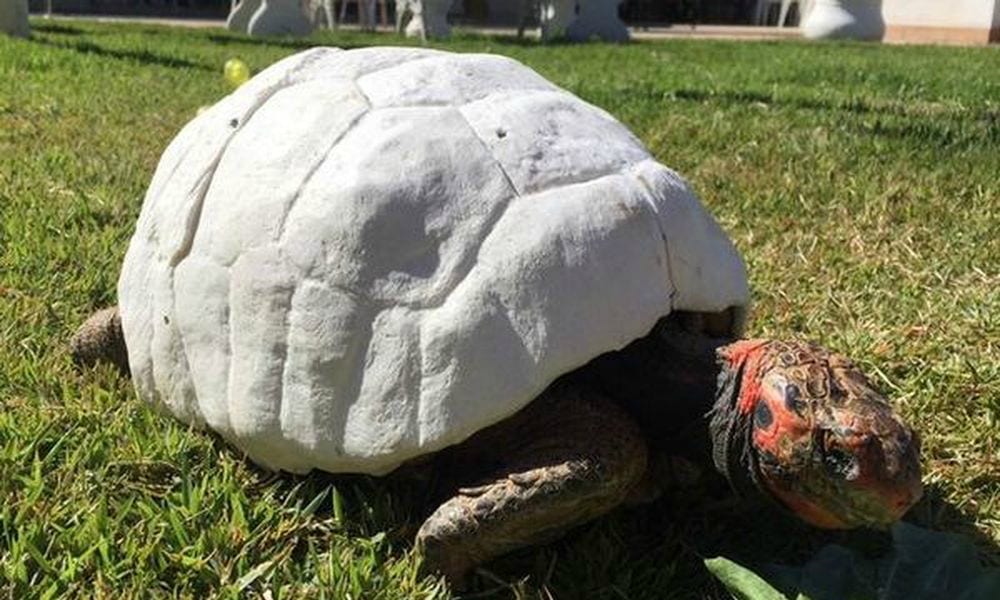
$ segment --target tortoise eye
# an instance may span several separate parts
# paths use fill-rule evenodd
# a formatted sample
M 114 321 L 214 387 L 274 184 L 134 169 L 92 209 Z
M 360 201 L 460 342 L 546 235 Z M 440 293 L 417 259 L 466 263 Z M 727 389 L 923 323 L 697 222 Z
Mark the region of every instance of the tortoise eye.
M 760 429 L 768 429 L 773 421 L 772 412 L 765 401 L 761 400 L 757 402 L 754 412 L 754 422 L 756 427 Z

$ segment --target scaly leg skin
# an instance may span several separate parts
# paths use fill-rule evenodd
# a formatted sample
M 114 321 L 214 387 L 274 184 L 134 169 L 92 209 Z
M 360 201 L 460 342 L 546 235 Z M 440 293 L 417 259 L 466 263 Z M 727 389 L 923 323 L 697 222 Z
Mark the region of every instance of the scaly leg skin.
M 636 506 L 651 503 L 666 495 L 671 496 L 683 492 L 703 493 L 707 475 L 700 466 L 686 457 L 662 452 L 651 448 L 649 452 L 648 466 L 643 477 L 630 491 L 623 503 L 626 506 Z
M 647 447 L 638 427 L 622 409 L 609 400 L 572 382 L 558 382 L 518 414 L 477 434 L 453 450 L 453 468 L 464 468 L 491 463 L 494 467 L 478 474 L 466 472 L 475 485 L 458 489 L 456 493 L 437 508 L 423 524 L 416 537 L 416 546 L 423 555 L 425 570 L 442 573 L 453 586 L 461 587 L 470 568 L 516 549 L 554 540 L 571 528 L 605 514 L 622 503 L 647 470 Z
M 117 367 L 122 374 L 128 375 L 129 371 L 127 351 L 122 330 L 120 317 L 117 305 L 99 311 L 90 316 L 80 327 L 71 339 L 70 344 L 71 355 L 75 364 L 85 367 L 102 362 L 109 362 Z

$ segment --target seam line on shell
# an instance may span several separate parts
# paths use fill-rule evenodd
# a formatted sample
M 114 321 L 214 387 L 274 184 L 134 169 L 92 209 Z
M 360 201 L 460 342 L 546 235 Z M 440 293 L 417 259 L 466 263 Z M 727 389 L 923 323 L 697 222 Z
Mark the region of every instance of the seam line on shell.
M 191 402 L 192 406 L 188 408 L 188 412 L 191 412 L 196 421 L 202 425 L 206 423 L 194 382 L 194 378 L 191 374 L 190 364 L 188 360 L 188 347 L 179 321 L 176 317 L 176 300 L 175 285 L 176 269 L 172 267 L 169 271 L 170 309 L 174 321 L 166 326 L 173 327 L 176 332 L 181 351 L 180 359 L 183 363 L 183 369 L 187 373 L 192 395 Z
M 633 141 L 645 156 L 639 160 L 629 160 L 623 157 L 614 164 L 603 168 L 596 168 L 578 172 L 575 176 L 558 178 L 545 182 L 540 186 L 534 186 L 518 189 L 519 195 L 528 195 L 549 190 L 557 187 L 589 182 L 602 177 L 622 173 L 651 158 L 647 149 L 628 129 L 602 108 L 579 98 L 566 90 L 554 85 L 552 89 L 502 90 L 462 104 L 459 108 L 465 117 L 465 107 L 483 102 L 488 99 L 493 100 L 506 97 L 521 100 L 528 96 L 551 96 L 555 101 L 546 108 L 581 105 L 606 121 L 617 125 L 626 136 Z
M 245 113 L 238 126 L 229 136 L 208 168 L 199 179 L 199 187 L 204 179 L 208 178 L 202 187 L 186 220 L 186 231 L 181 245 L 169 260 L 170 272 L 170 304 L 172 313 L 176 316 L 175 270 L 189 256 L 202 214 L 205 201 L 215 173 L 231 142 L 262 105 L 276 93 L 285 87 L 279 83 L 272 87 L 265 96 L 258 101 Z M 232 371 L 233 328 L 230 327 L 228 354 L 227 358 L 229 375 L 226 386 L 226 423 L 228 430 L 233 431 L 230 415 L 230 395 Z M 190 376 L 190 369 L 186 362 L 188 349 L 183 330 L 178 325 L 176 329 L 183 356 Z M 194 407 L 199 419 L 204 422 L 204 416 L 201 410 L 201 402 L 194 389 Z M 232 282 L 230 278 L 229 302 L 231 307 L 232 299 Z
M 406 65 L 411 65 L 414 63 L 450 57 L 452 54 L 447 52 L 424 48 L 422 51 L 431 53 L 423 55 L 409 58 L 407 60 L 389 65 L 385 65 L 363 73 L 355 75 L 352 82 L 358 83 L 360 79 L 379 73 Z M 413 50 L 411 47 L 409 50 Z
M 511 417 L 540 396 L 558 376 L 538 388 L 533 394 L 527 395 L 525 399 L 521 404 L 513 403 L 506 404 L 500 412 L 490 421 L 494 424 L 499 423 Z M 422 427 L 420 433 L 421 442 L 420 446 L 428 452 L 436 452 L 446 447 L 461 443 L 484 429 L 482 428 L 460 437 L 452 435 L 441 436 L 435 444 L 425 444 Z M 491 293 L 488 300 L 497 311 L 508 324 L 512 330 L 516 331 L 516 327 L 512 321 L 508 307 L 496 295 Z
M 440 307 L 445 304 L 451 295 L 466 279 L 473 270 L 478 261 L 481 248 L 492 231 L 514 201 L 521 196 L 516 187 L 503 166 L 468 121 L 460 110 L 455 110 L 474 137 L 483 147 L 485 155 L 493 160 L 510 189 L 513 195 L 505 197 L 484 221 L 474 251 L 470 250 L 460 264 L 463 268 L 462 273 L 446 291 L 442 291 L 433 303 L 420 304 L 414 303 L 386 303 L 391 307 L 396 306 L 408 308 L 415 310 L 432 310 Z
M 358 310 L 358 317 L 360 322 L 364 323 L 363 333 L 365 338 L 349 345 L 345 358 L 350 357 L 347 371 L 350 375 L 350 384 L 344 386 L 346 391 L 343 398 L 351 398 L 353 402 L 339 402 L 335 404 L 336 411 L 332 422 L 338 426 L 336 432 L 331 432 L 331 439 L 335 441 L 339 458 L 345 458 L 346 434 L 349 414 L 351 409 L 360 397 L 360 392 L 364 384 L 365 374 L 364 362 L 366 361 L 374 335 L 374 324 L 380 312 L 377 308 L 364 304 L 358 306 L 364 310 Z
M 428 310 L 437 308 L 443 305 L 452 292 L 461 284 L 471 271 L 471 267 L 447 292 L 442 294 L 442 298 L 433 303 L 422 304 L 414 301 L 385 301 L 371 298 L 362 290 L 340 284 L 329 284 L 332 288 L 342 292 L 358 300 L 360 304 L 370 307 L 379 312 L 396 307 L 407 308 L 413 310 Z M 470 256 L 478 257 L 480 248 L 492 232 L 495 225 L 506 212 L 510 205 L 519 200 L 530 198 L 537 194 L 548 193 L 549 189 L 521 195 L 514 189 L 514 196 L 510 197 L 502 210 L 496 209 L 497 215 L 491 218 L 484 227 L 486 230 L 479 242 L 475 253 L 470 252 Z M 606 178 L 626 176 L 623 172 L 617 171 L 597 176 L 586 180 L 565 184 L 568 186 L 587 185 Z M 305 278 L 317 281 L 321 281 L 308 272 Z M 231 269 L 231 264 L 226 266 Z
M 522 98 L 529 95 L 543 93 L 550 93 L 555 90 L 542 88 L 527 88 L 522 90 L 504 89 L 497 91 L 492 91 L 480 96 L 468 99 L 462 102 L 456 103 L 444 101 L 415 102 L 401 103 L 392 103 L 376 105 L 372 103 L 373 109 L 425 108 L 454 108 L 460 110 L 472 104 L 505 96 L 513 96 L 512 92 L 518 92 L 517 97 Z
M 227 377 L 225 389 L 225 410 L 224 410 L 227 433 L 232 436 L 235 441 L 237 437 L 232 424 L 232 394 L 234 374 L 235 339 L 236 329 L 233 325 L 233 312 L 235 292 L 231 265 L 227 270 L 227 286 L 228 290 L 227 297 L 227 341 L 226 354 L 227 368 L 226 373 Z
M 352 119 L 342 131 L 330 143 L 322 155 L 306 174 L 282 215 L 279 222 L 278 232 L 275 240 L 280 246 L 283 242 L 287 222 L 303 191 L 318 171 L 326 162 L 333 150 L 346 135 L 359 123 L 362 118 L 371 112 L 372 108 L 371 102 L 364 93 L 360 90 L 355 82 L 351 80 L 351 84 L 365 103 L 367 108 Z
M 285 419 L 285 392 L 287 379 L 289 375 L 289 353 L 291 333 L 291 319 L 295 296 L 300 288 L 300 282 L 293 280 L 288 297 L 288 305 L 282 317 L 282 325 L 284 330 L 283 345 L 280 350 L 281 372 L 279 378 L 276 413 L 277 419 L 277 436 L 285 443 L 293 446 L 297 446 L 302 442 L 293 436 L 286 436 Z
M 628 170 L 642 186 L 646 192 L 642 198 L 651 211 L 654 222 L 663 242 L 664 252 L 666 263 L 667 276 L 670 283 L 671 291 L 668 299 L 669 303 L 669 312 L 674 312 L 674 301 L 678 291 L 673 272 L 669 238 L 663 229 L 660 219 L 660 214 L 652 200 L 654 193 L 653 187 L 646 178 L 636 169 L 643 163 L 637 163 Z
M 185 220 L 185 236 L 177 252 L 185 252 L 180 259 L 175 261 L 176 253 L 169 262 L 169 279 L 168 288 L 170 292 L 170 313 L 173 318 L 173 323 L 166 326 L 174 328 L 180 347 L 180 357 L 183 362 L 183 369 L 188 375 L 192 394 L 191 403 L 188 410 L 192 417 L 202 424 L 206 423 L 205 416 L 201 408 L 201 404 L 188 361 L 188 346 L 184 333 L 179 321 L 176 317 L 177 312 L 176 301 L 177 295 L 175 290 L 176 270 L 180 263 L 186 259 L 193 243 L 194 234 L 200 221 L 201 211 L 206 194 L 211 182 L 211 173 L 215 171 L 219 158 L 199 178 L 195 185 L 196 189 L 202 186 L 206 177 L 209 181 L 202 188 L 195 205 Z M 228 145 L 235 133 L 227 140 L 224 148 Z
M 358 366 L 357 362 L 365 360 L 372 337 L 374 316 L 379 313 L 366 299 L 358 295 L 353 291 L 320 278 L 306 276 L 297 281 L 292 294 L 287 315 L 286 354 L 283 368 L 281 393 L 283 397 L 287 390 L 286 380 L 290 345 L 287 337 L 291 335 L 291 321 L 295 295 L 307 285 L 315 284 L 350 298 L 358 306 L 358 317 L 366 323 L 359 331 L 362 335 L 349 346 L 342 358 L 343 364 L 341 370 L 351 374 L 349 381 L 343 383 L 344 393 L 334 399 L 357 398 L 364 379 L 364 368 Z M 330 423 L 340 426 L 330 429 L 327 441 L 333 445 L 334 461 L 330 462 L 330 456 L 326 455 L 326 460 L 321 460 L 317 454 L 319 446 L 314 447 L 307 451 L 309 456 L 305 460 L 313 468 L 336 472 L 354 468 L 353 463 L 345 462 L 344 440 L 347 421 L 347 413 L 352 405 L 343 401 L 333 403 Z M 281 421 L 281 434 L 285 435 L 284 421 Z M 300 444 L 300 440 L 290 440 L 294 444 Z
M 168 183 L 174 176 L 184 161 L 184 156 L 180 156 L 174 164 L 159 186 L 155 199 L 153 199 L 154 204 L 158 202 L 159 198 L 163 193 Z M 152 236 L 156 242 L 153 247 L 158 246 L 159 242 L 159 233 L 157 227 L 151 227 Z
M 185 234 L 180 246 L 171 254 L 170 267 L 175 268 L 189 255 L 199 225 L 204 203 L 213 182 L 215 173 L 233 139 L 243 130 L 258 110 L 278 92 L 323 77 L 319 76 L 298 80 L 294 78 L 321 57 L 331 53 L 330 48 L 317 48 L 305 52 L 300 62 L 289 70 L 276 82 L 265 90 L 263 95 L 249 107 L 218 151 L 216 157 L 205 170 L 195 187 L 201 187 L 186 220 Z M 202 188 L 201 183 L 207 178 L 207 181 Z M 337 48 L 335 53 L 341 51 Z
M 504 167 L 471 125 L 460 110 L 456 108 L 455 111 L 466 125 L 474 138 L 482 145 L 485 155 L 493 161 L 513 195 L 508 197 L 494 209 L 493 213 L 484 222 L 482 228 L 483 233 L 479 236 L 475 251 L 470 251 L 467 258 L 462 263 L 472 262 L 448 289 L 442 292 L 436 302 L 430 303 L 395 301 L 379 301 L 371 298 L 363 291 L 340 285 L 330 285 L 335 289 L 343 292 L 357 299 L 364 299 L 363 304 L 371 306 L 380 311 L 395 307 L 407 308 L 413 310 L 426 310 L 438 308 L 443 305 L 454 290 L 465 280 L 476 264 L 481 246 L 515 199 L 522 197 L 517 188 Z M 368 104 L 370 109 L 359 115 L 331 145 L 327 152 L 300 187 L 300 194 L 309 180 L 325 162 L 329 154 L 356 125 L 365 116 L 382 109 L 374 107 L 369 99 L 360 88 L 356 86 L 357 91 Z M 289 207 L 281 226 L 281 232 L 277 241 L 280 246 L 283 242 L 284 230 L 293 206 Z M 408 107 L 385 107 L 389 110 Z M 299 193 L 293 203 L 297 202 Z
M 424 446 L 426 439 L 423 415 L 424 400 L 423 363 L 424 357 L 421 342 L 422 320 L 422 313 L 436 309 L 444 305 L 455 290 L 459 288 L 472 272 L 479 261 L 479 256 L 483 245 L 512 204 L 522 196 L 507 171 L 483 139 L 479 135 L 459 108 L 454 109 L 465 124 L 475 140 L 479 142 L 483 149 L 485 155 L 493 161 L 513 195 L 505 197 L 501 205 L 496 207 L 484 222 L 474 251 L 470 251 L 462 261 L 464 269 L 462 275 L 456 279 L 447 291 L 443 291 L 434 304 L 412 307 L 416 312 L 421 313 L 416 329 L 417 341 L 416 349 L 417 355 L 417 387 L 416 391 L 417 405 L 415 413 L 415 428 L 417 432 L 418 446 Z M 404 304 L 395 304 L 394 306 L 411 307 Z
M 485 140 L 479 134 L 469 121 L 464 112 L 458 107 L 456 111 L 462 119 L 476 140 L 480 142 L 485 152 L 493 161 L 513 191 L 516 197 L 521 197 L 522 193 L 511 177 L 502 163 L 496 156 Z
M 204 207 L 204 203 L 209 191 L 215 173 L 233 139 L 242 130 L 257 111 L 275 94 L 284 89 L 303 82 L 293 79 L 320 57 L 329 54 L 329 49 L 318 49 L 306 54 L 300 62 L 283 75 L 280 80 L 268 88 L 261 98 L 254 102 L 244 114 L 237 126 L 229 135 L 213 160 L 198 180 L 196 187 L 198 191 L 193 205 L 185 220 L 185 233 L 180 245 L 173 253 L 168 262 L 171 272 L 169 285 L 171 310 L 176 314 L 176 294 L 174 288 L 174 270 L 190 253 Z M 231 398 L 232 356 L 232 329 L 230 326 L 229 355 L 229 375 L 226 388 L 226 418 L 228 429 L 232 430 L 230 414 Z M 187 356 L 187 346 L 182 328 L 176 327 L 177 335 L 190 377 L 190 367 L 186 364 Z M 204 420 L 199 401 L 195 392 L 194 405 L 199 419 Z M 230 280 L 230 303 L 232 299 L 232 284 Z
M 417 437 L 417 447 L 423 446 L 424 440 L 424 433 L 421 423 L 421 416 L 423 412 L 424 399 L 423 396 L 423 362 L 424 356 L 422 344 L 422 320 L 419 316 L 413 328 L 415 340 L 414 341 L 414 347 L 416 355 L 416 360 L 411 363 L 415 365 L 414 371 L 411 375 L 414 381 L 416 396 L 416 408 L 409 414 L 411 431 L 416 431 Z

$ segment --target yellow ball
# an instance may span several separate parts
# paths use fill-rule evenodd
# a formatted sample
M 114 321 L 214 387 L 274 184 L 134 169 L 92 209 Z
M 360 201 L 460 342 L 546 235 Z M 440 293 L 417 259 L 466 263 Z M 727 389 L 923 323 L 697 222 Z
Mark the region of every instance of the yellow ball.
M 227 83 L 234 88 L 238 87 L 247 81 L 250 77 L 250 70 L 246 63 L 237 58 L 231 58 L 225 63 L 224 70 L 224 77 Z

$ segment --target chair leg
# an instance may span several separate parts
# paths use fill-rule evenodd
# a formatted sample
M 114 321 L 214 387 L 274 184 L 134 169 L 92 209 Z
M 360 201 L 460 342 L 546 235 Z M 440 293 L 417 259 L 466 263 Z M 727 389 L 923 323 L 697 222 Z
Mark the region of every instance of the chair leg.
M 527 21 L 530 15 L 530 11 L 533 6 L 533 0 L 521 0 L 518 13 L 518 26 L 517 35 L 518 39 L 523 38 Z
M 323 6 L 322 6 L 326 20 L 330 29 L 336 29 L 338 22 L 336 18 L 336 13 L 334 5 L 334 0 L 323 0 Z
M 813 0 L 799 0 L 799 23 L 801 24 L 805 19 L 810 12 L 813 6 Z
M 786 26 L 787 18 L 792 4 L 794 0 L 782 0 L 781 5 L 777 26 L 782 27 Z
M 369 31 L 375 31 L 376 27 L 376 10 L 377 0 L 365 0 L 365 29 Z

